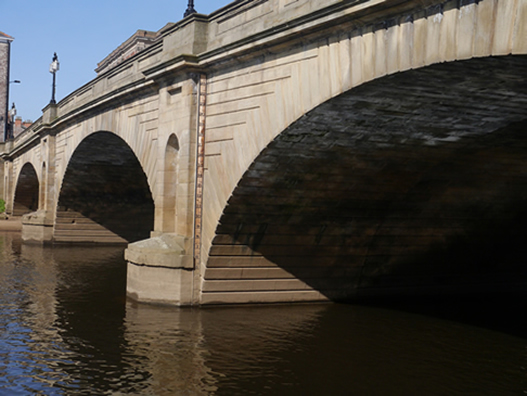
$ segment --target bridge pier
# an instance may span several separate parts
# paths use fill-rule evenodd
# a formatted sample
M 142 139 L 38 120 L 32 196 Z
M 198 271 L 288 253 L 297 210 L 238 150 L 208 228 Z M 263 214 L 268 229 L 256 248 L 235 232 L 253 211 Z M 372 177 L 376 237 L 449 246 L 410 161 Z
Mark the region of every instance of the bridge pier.
M 153 232 L 153 237 L 148 239 L 129 244 L 125 252 L 125 258 L 127 262 L 127 295 L 136 301 L 166 304 L 182 306 L 193 304 L 192 294 L 193 296 L 194 261 L 191 253 L 192 239 L 175 234 L 165 233 L 157 235 Z
M 44 210 L 38 210 L 38 211 L 26 214 L 22 216 L 22 239 L 25 243 L 36 244 L 46 244 L 51 243 L 53 238 L 54 216 L 50 211 Z

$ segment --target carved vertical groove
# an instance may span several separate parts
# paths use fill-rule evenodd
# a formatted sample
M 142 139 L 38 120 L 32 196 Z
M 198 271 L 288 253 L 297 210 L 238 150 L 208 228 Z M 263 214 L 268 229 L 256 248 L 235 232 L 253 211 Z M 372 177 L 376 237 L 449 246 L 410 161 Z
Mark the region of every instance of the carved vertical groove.
M 202 215 L 203 201 L 204 157 L 205 159 L 205 132 L 206 110 L 207 80 L 206 74 L 200 74 L 199 79 L 198 110 L 197 143 L 196 173 L 195 196 L 194 230 L 194 266 L 199 265 L 201 258 Z

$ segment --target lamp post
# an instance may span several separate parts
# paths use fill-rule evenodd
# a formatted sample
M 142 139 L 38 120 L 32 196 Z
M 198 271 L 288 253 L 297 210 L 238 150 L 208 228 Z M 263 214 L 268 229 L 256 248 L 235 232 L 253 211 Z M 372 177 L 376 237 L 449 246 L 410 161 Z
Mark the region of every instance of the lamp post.
M 51 99 L 50 104 L 56 104 L 55 96 L 56 82 L 56 73 L 59 69 L 59 65 L 58 58 L 56 53 L 54 53 L 54 55 L 52 59 L 52 63 L 50 65 L 50 70 L 49 68 L 50 74 L 51 72 L 53 76 L 52 87 L 52 95 Z
M 14 133 L 15 117 L 17 113 L 16 110 L 15 105 L 13 102 L 11 108 L 7 113 L 7 118 L 5 124 L 4 141 L 8 141 L 6 140 L 11 139 L 14 137 Z M 8 84 L 19 84 L 22 82 L 19 80 L 13 80 L 8 82 L 10 83 Z M 0 117 L 0 120 L 4 118 Z
M 15 118 L 17 113 L 16 108 L 14 103 L 12 103 L 12 107 L 9 111 L 9 116 L 7 132 L 6 141 L 9 139 L 13 139 L 14 135 Z
M 186 11 L 184 13 L 184 17 L 186 17 L 191 14 L 196 13 L 196 10 L 194 8 L 194 2 L 193 0 L 189 0 L 188 3 L 188 5 Z

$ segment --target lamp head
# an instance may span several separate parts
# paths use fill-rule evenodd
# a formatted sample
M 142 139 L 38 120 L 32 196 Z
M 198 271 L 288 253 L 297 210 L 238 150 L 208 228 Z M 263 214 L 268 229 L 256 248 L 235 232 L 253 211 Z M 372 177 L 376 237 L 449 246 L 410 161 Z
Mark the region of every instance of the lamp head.
M 54 55 L 52 59 L 52 63 L 50 65 L 50 70 L 49 68 L 50 73 L 54 73 L 58 71 L 60 66 L 57 55 L 55 52 Z

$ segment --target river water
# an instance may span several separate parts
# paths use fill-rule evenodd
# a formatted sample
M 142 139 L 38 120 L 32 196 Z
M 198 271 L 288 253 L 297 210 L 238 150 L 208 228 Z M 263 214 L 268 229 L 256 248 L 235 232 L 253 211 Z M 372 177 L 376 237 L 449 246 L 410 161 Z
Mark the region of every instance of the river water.
M 386 395 L 527 395 L 527 327 L 525 323 L 527 300 L 523 295 L 480 296 L 468 298 L 419 299 L 392 302 L 388 305 L 344 305 L 338 304 L 223 307 L 199 309 L 184 309 L 136 304 L 125 299 L 126 266 L 119 247 L 69 247 L 47 248 L 21 245 L 19 233 L 0 233 L 0 395 Z

